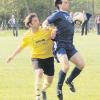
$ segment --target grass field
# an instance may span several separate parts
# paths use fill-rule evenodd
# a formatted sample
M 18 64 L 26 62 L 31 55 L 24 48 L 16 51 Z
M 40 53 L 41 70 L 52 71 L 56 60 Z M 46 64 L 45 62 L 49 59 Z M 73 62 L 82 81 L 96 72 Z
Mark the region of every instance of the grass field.
M 11 31 L 6 31 L 4 32 L 0 32 L 0 100 L 35 100 L 34 97 L 34 72 L 31 65 L 30 54 L 28 51 L 28 49 L 23 50 L 23 52 L 18 55 L 12 62 L 8 64 L 6 63 L 6 59 L 8 56 L 15 48 L 19 42 L 20 39 L 22 35 L 16 38 L 13 37 Z M 75 35 L 75 41 L 74 39 L 77 48 L 83 56 L 85 60 L 86 64 L 86 67 L 79 77 L 74 81 L 77 91 L 75 94 L 71 93 L 66 85 L 64 84 L 63 90 L 64 94 L 64 100 L 100 100 L 100 36 L 97 36 L 94 32 L 94 34 L 90 32 L 88 36 L 83 36 L 83 37 L 78 34 Z M 56 71 L 54 80 L 53 84 L 49 90 L 48 88 L 48 100 L 57 100 L 56 93 L 56 88 L 57 78 L 58 72 L 60 68 L 60 65 L 55 62 L 55 67 Z M 68 76 L 74 65 L 71 64 L 71 67 L 68 73 Z M 24 31 L 20 31 L 20 33 L 22 32 Z

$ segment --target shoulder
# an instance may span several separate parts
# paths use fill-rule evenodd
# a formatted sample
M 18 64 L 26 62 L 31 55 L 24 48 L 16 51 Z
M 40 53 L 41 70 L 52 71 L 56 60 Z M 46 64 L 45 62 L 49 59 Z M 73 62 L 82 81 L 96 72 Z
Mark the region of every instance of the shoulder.
M 46 28 L 42 28 L 42 33 L 45 35 L 49 34 L 47 35 L 51 34 L 54 28 L 55 27 L 49 26 Z
M 23 38 L 29 38 L 31 35 L 31 30 L 30 29 L 28 30 L 23 34 Z
M 56 10 L 50 15 L 54 15 L 57 16 L 61 14 L 62 13 L 58 10 Z

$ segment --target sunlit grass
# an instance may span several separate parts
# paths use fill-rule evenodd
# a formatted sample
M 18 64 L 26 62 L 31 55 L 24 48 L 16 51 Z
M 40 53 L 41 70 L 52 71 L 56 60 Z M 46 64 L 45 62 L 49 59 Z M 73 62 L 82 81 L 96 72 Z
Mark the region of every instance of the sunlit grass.
M 35 100 L 34 97 L 34 72 L 31 64 L 30 55 L 28 49 L 23 50 L 23 52 L 18 55 L 12 62 L 8 64 L 6 63 L 6 59 L 8 56 L 15 48 L 19 42 L 20 39 L 22 35 L 20 34 L 21 35 L 17 38 L 14 38 L 12 35 L 11 31 L 2 31 L 4 32 L 0 32 L 0 100 Z M 85 60 L 86 64 L 86 67 L 78 78 L 74 81 L 77 91 L 75 94 L 71 93 L 65 83 L 63 88 L 64 94 L 64 100 L 100 100 L 100 36 L 97 36 L 94 32 L 94 34 L 90 32 L 88 36 L 83 36 L 83 37 L 78 34 L 75 35 L 75 43 L 76 47 L 83 56 Z M 48 96 L 48 100 L 57 100 L 56 93 L 56 85 L 58 76 L 58 72 L 60 68 L 60 65 L 55 62 L 55 67 L 56 71 L 54 81 L 51 87 L 52 88 L 49 88 L 47 92 Z M 71 67 L 68 73 L 68 76 L 73 67 L 72 63 L 71 66 Z M 23 33 L 25 31 L 20 31 L 20 33 Z

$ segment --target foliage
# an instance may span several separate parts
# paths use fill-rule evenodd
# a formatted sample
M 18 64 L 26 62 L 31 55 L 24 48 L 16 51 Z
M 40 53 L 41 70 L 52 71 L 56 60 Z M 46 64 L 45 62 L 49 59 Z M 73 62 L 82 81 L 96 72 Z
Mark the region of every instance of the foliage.
M 7 22 L 12 14 L 14 14 L 19 22 L 22 23 L 26 15 L 31 12 L 36 12 L 39 16 L 42 22 L 55 8 L 54 7 L 54 0 L 0 0 L 0 26 L 2 22 L 5 24 L 7 24 Z M 71 0 L 70 12 L 71 11 L 80 11 L 85 10 L 92 13 L 93 14 L 99 13 L 100 5 L 100 0 Z

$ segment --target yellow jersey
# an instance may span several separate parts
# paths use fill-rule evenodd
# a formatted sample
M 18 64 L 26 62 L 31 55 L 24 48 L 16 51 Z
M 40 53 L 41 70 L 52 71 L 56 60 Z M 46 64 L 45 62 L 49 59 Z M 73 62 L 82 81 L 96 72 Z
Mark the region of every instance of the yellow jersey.
M 29 46 L 32 56 L 32 58 L 36 58 L 45 59 L 51 57 L 53 57 L 53 52 L 52 51 L 53 47 L 53 43 L 51 39 L 51 35 L 52 29 L 45 29 L 40 27 L 38 31 L 33 33 L 31 29 L 28 30 L 25 34 L 21 42 L 21 44 L 20 44 L 22 49 L 26 47 L 27 46 Z

